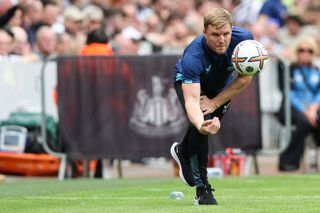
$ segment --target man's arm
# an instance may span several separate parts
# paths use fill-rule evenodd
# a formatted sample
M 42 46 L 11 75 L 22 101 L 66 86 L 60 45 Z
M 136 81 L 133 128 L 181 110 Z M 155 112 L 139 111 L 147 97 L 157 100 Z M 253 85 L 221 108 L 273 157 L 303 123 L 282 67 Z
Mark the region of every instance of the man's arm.
M 185 102 L 185 106 L 189 120 L 197 129 L 199 129 L 204 120 L 202 111 L 201 111 L 199 103 L 200 103 L 200 83 L 186 84 L 182 83 L 182 88 L 184 96 Z
M 212 113 L 222 105 L 238 94 L 246 88 L 250 83 L 252 79 L 252 76 L 239 75 L 233 82 L 215 97 L 213 99 L 209 99 L 205 96 L 201 96 L 200 99 L 200 105 L 201 109 L 204 114 L 204 115 Z
M 184 96 L 185 102 L 185 106 L 189 120 L 198 130 L 201 134 L 209 135 L 210 134 L 215 134 L 220 128 L 220 122 L 218 118 L 216 118 L 204 121 L 204 116 L 202 110 L 201 112 L 200 103 L 200 85 L 199 83 L 187 84 L 182 83 L 182 88 Z

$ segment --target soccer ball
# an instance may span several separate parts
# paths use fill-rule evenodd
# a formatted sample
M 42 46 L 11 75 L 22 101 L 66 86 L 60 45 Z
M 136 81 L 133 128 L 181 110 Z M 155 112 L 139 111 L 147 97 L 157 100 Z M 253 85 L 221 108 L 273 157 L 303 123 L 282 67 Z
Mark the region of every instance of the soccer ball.
M 241 42 L 235 47 L 235 48 L 232 55 L 232 63 L 234 67 L 240 74 L 252 76 L 257 74 L 261 72 L 266 66 L 268 62 L 268 53 L 267 51 L 261 43 L 255 40 L 245 40 Z

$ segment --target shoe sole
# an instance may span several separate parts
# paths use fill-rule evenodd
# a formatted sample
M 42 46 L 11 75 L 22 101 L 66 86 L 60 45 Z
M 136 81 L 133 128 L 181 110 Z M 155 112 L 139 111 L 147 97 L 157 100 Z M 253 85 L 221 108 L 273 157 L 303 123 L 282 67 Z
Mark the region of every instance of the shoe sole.
M 178 163 L 179 167 L 179 175 L 182 180 L 186 185 L 190 186 L 185 179 L 182 173 L 181 164 L 177 155 L 176 156 L 175 147 L 179 144 L 176 142 L 171 146 L 170 151 L 170 152 L 175 161 Z

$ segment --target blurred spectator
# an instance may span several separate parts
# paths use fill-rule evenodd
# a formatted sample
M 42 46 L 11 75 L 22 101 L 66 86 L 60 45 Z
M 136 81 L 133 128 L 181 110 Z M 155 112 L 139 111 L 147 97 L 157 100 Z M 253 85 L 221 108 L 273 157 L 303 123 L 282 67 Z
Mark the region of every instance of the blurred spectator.
M 258 20 L 264 27 L 268 20 L 272 19 L 276 22 L 278 22 L 278 23 L 281 28 L 284 24 L 285 18 L 287 17 L 288 13 L 287 7 L 283 4 L 282 0 L 268 0 L 264 2 L 259 13 Z
M 167 19 L 173 11 L 174 10 L 176 6 L 175 1 L 167 0 L 156 0 L 154 1 L 153 2 L 153 8 L 155 12 L 155 14 L 156 12 L 162 21 L 168 20 Z
M 303 20 L 305 24 L 310 25 L 316 25 L 320 24 L 320 10 L 319 12 L 320 7 L 310 6 L 308 6 L 304 11 L 302 15 Z
M 36 55 L 32 53 L 31 47 L 28 41 L 28 36 L 25 30 L 22 28 L 18 26 L 14 26 L 16 27 L 12 27 L 11 30 L 14 36 L 14 39 L 12 47 L 11 54 L 16 55 L 21 57 L 23 61 L 33 61 L 37 60 L 37 56 Z
M 50 26 L 53 30 L 56 33 L 60 33 L 64 31 L 63 21 L 64 20 L 60 19 L 60 13 L 61 11 L 60 6 L 56 1 L 52 1 L 48 0 L 50 1 L 44 1 L 44 5 L 42 17 L 42 25 Z
M 57 38 L 55 33 L 50 27 L 46 26 L 42 26 L 37 32 L 36 37 L 36 48 L 34 52 L 38 57 L 39 60 L 42 60 L 46 58 L 54 58 L 56 55 L 56 50 Z
M 286 20 L 284 27 L 283 27 L 279 29 L 277 37 L 279 41 L 283 46 L 284 47 L 284 51 L 282 52 L 282 56 L 283 56 L 291 61 L 292 61 L 295 56 L 294 46 L 292 44 L 296 43 L 300 38 L 301 37 L 306 35 L 315 36 L 318 34 L 318 30 L 317 30 L 316 26 L 309 25 L 305 25 L 300 17 L 295 15 L 289 15 Z
M 217 0 L 207 0 L 203 1 L 199 1 L 195 3 L 198 3 L 197 7 L 197 11 L 200 15 L 201 16 L 203 17 L 207 12 L 209 10 L 213 8 L 223 7 L 222 6 L 221 1 Z
M 127 37 L 130 37 L 136 39 L 140 39 L 143 30 L 142 27 L 142 23 L 138 20 L 137 11 L 136 5 L 133 3 L 126 3 L 128 4 L 124 4 L 121 9 L 122 11 L 123 16 L 122 23 L 122 33 L 129 34 Z
M 88 32 L 104 27 L 104 22 L 103 24 L 104 18 L 104 14 L 102 9 L 94 5 L 88 5 L 84 7 L 82 11 L 83 12 L 85 17 L 86 17 L 87 23 L 86 22 Z
M 238 25 L 246 27 L 246 26 L 254 24 L 257 21 L 258 15 L 261 9 L 262 5 L 263 4 L 259 1 L 255 0 L 235 0 L 235 6 L 232 11 L 232 14 L 234 18 L 235 25 Z
M 122 20 L 123 18 L 121 11 L 117 9 L 111 8 L 108 10 L 106 10 L 105 15 L 105 23 L 107 36 L 110 38 L 112 38 L 118 33 L 121 31 Z
M 144 31 L 143 30 L 144 34 L 145 34 L 153 32 L 161 32 L 163 29 L 163 25 L 164 25 L 157 14 L 153 12 L 147 15 L 146 14 L 145 26 L 146 24 Z
M 259 40 L 265 47 L 268 51 L 277 54 L 281 54 L 283 50 L 283 47 L 279 41 L 277 36 L 278 34 L 278 30 L 280 29 L 279 22 L 278 22 L 273 19 L 269 19 L 268 18 L 267 23 L 262 30 L 262 35 Z M 261 25 L 257 26 L 260 27 L 260 26 Z
M 137 0 L 137 14 L 136 14 L 138 18 L 139 21 L 143 22 L 147 21 L 147 18 L 149 15 L 154 13 L 153 9 L 151 7 L 152 1 L 150 0 Z
M 72 45 L 71 47 L 72 41 L 72 39 L 70 35 L 66 32 L 62 32 L 62 33 L 57 34 L 57 40 L 56 51 L 57 55 L 70 55 L 75 54 L 72 51 Z
M 306 138 L 311 132 L 317 144 L 320 145 L 320 122 L 318 117 L 318 113 L 320 108 L 320 69 L 314 65 L 314 59 L 315 55 L 318 50 L 318 46 L 313 37 L 305 37 L 300 38 L 294 50 L 295 50 L 296 58 L 290 67 L 291 75 L 291 91 L 289 95 L 290 97 L 292 111 L 291 115 L 293 124 L 295 128 L 292 133 L 291 141 L 284 151 L 280 155 L 279 170 L 284 171 L 291 171 L 299 169 L 301 158 L 303 154 L 305 137 Z
M 310 5 L 311 1 L 312 0 L 293 0 L 291 5 L 289 5 L 289 11 L 290 13 L 295 15 L 302 16 L 307 7 Z
M 145 34 L 145 38 L 155 46 L 162 47 L 161 50 L 162 53 L 170 54 L 181 54 L 183 50 L 196 35 L 194 30 L 189 28 L 183 21 L 183 16 L 177 13 L 172 13 L 168 18 L 164 24 L 165 27 L 162 32 L 149 32 Z
M 82 11 L 78 8 L 74 6 L 69 6 L 64 12 L 64 18 L 65 32 L 67 32 L 71 37 L 71 53 L 74 54 L 78 54 L 80 49 L 85 43 L 86 39 L 85 24 L 85 16 Z
M 139 46 L 138 42 L 121 34 L 117 34 L 113 40 L 112 42 L 112 46 L 115 55 L 137 55 L 139 50 Z
M 8 25 L 10 21 L 15 15 L 16 11 L 20 10 L 18 5 L 14 5 L 16 6 L 11 7 L 6 10 L 3 11 L 3 14 L 0 14 L 1 15 L 0 18 L 0 28 L 8 27 Z
M 196 36 L 196 35 L 191 33 L 189 29 L 184 23 L 181 19 L 183 17 L 175 16 L 169 18 L 164 31 L 163 42 L 161 45 L 163 48 L 162 52 L 165 53 L 171 53 L 182 54 L 182 53 L 184 49 Z
M 36 32 L 41 25 L 41 21 L 43 13 L 43 5 L 41 1 L 39 0 L 35 0 L 27 2 L 26 3 L 22 8 L 23 18 L 23 20 L 22 27 L 25 29 L 28 35 L 29 42 L 32 48 L 33 48 L 35 43 L 36 37 Z
M 8 25 L 11 27 L 14 26 L 21 26 L 22 24 L 23 18 L 22 14 L 22 10 L 19 8 L 18 8 L 13 15 L 9 21 Z
M 222 6 L 219 2 L 215 1 L 195 1 L 194 5 L 194 9 L 188 12 L 187 16 L 184 18 L 184 22 L 188 27 L 190 31 L 190 33 L 198 35 L 198 34 L 202 33 L 203 29 L 203 17 L 209 9 L 220 7 L 222 7 Z
M 113 53 L 112 49 L 108 44 L 108 39 L 105 32 L 103 28 L 99 28 L 101 29 L 96 29 L 88 33 L 87 38 L 86 45 L 83 46 L 80 50 L 80 55 L 102 55 L 104 56 L 113 55 Z
M 270 35 L 265 35 L 270 33 L 270 30 L 274 32 L 274 31 L 279 29 L 279 28 L 283 27 L 285 19 L 288 15 L 288 11 L 286 6 L 282 1 L 284 0 L 266 0 L 262 5 L 261 9 L 259 12 L 257 20 L 255 24 L 253 24 L 257 26 L 253 27 L 254 28 L 261 34 L 261 39 L 265 39 L 264 40 L 263 44 L 267 46 L 268 51 L 274 50 L 273 46 L 274 40 L 273 38 L 269 38 Z
M 44 1 L 43 13 L 42 18 L 42 24 L 45 25 L 50 26 L 54 25 L 57 21 L 59 16 L 59 8 L 56 2 L 52 1 Z
M 296 15 L 289 15 L 285 20 L 285 25 L 280 29 L 279 29 L 277 37 L 281 44 L 287 47 L 295 43 L 297 38 L 302 35 L 302 31 L 303 23 L 300 17 Z
M 12 1 L 10 0 L 1 0 L 0 5 L 0 15 L 1 15 L 5 14 L 8 10 L 10 8 L 13 6 L 12 3 Z
M 13 41 L 13 35 L 8 32 L 8 31 L 1 29 L 0 30 L 0 52 L 1 60 L 2 60 L 8 57 L 11 52 L 11 49 Z

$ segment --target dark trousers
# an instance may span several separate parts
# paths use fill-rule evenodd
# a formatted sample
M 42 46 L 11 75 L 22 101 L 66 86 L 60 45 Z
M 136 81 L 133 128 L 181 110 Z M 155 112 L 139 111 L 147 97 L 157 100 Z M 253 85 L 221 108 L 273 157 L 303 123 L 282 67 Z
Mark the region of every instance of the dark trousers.
M 313 136 L 318 145 L 319 145 L 320 139 L 320 129 L 319 127 L 315 128 L 311 126 L 304 114 L 293 109 L 292 110 L 292 121 L 295 127 L 294 131 L 293 131 L 291 136 L 291 140 L 285 150 L 280 154 L 279 167 L 282 170 L 289 170 L 298 169 L 300 165 L 300 162 L 302 158 L 304 150 L 304 142 L 307 136 L 311 133 Z
M 186 158 L 190 159 L 192 168 L 192 172 L 195 180 L 196 186 L 202 186 L 208 184 L 207 175 L 208 151 L 208 136 L 202 134 L 190 123 L 185 136 L 181 144 L 182 148 L 182 152 L 185 157 Z M 214 117 L 219 117 L 220 120 L 229 107 L 230 101 L 220 107 L 214 112 L 205 116 L 204 119 L 206 120 L 210 119 Z M 185 103 L 183 93 L 180 82 L 176 82 L 174 86 L 180 102 L 186 112 Z

